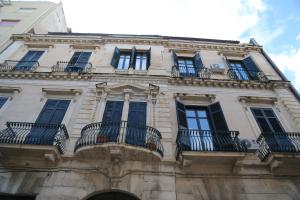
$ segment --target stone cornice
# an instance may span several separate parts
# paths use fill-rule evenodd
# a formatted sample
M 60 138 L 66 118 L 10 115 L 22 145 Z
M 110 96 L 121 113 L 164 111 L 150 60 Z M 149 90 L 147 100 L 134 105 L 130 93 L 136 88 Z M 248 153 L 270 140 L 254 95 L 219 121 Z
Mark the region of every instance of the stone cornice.
M 99 36 L 72 36 L 64 35 L 66 36 L 56 35 L 43 35 L 21 34 L 16 34 L 11 37 L 12 40 L 17 41 L 22 41 L 34 43 L 62 43 L 80 45 L 86 46 L 92 45 L 115 44 L 129 44 L 134 45 L 150 45 L 148 46 L 156 45 L 163 46 L 171 50 L 180 51 L 190 51 L 194 52 L 202 50 L 210 50 L 217 51 L 223 53 L 230 52 L 239 53 L 243 53 L 251 51 L 262 51 L 259 47 L 245 43 L 239 44 L 221 43 L 214 42 L 187 40 L 174 40 L 160 38 L 150 37 L 134 36 L 136 37 L 121 37 Z
M 9 79 L 22 79 L 41 80 L 68 80 L 70 81 L 75 80 L 79 80 L 86 81 L 91 79 L 92 75 L 93 74 L 86 74 L 70 73 L 66 73 L 64 72 L 60 73 L 56 73 L 38 72 L 1 72 L 0 74 L 0 78 Z

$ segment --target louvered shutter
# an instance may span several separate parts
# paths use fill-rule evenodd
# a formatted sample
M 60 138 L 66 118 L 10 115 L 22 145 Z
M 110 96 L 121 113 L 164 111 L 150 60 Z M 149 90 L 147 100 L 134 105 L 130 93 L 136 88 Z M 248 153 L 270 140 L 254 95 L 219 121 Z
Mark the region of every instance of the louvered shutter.
M 173 62 L 175 66 L 178 66 L 178 58 L 175 52 L 173 51 L 172 50 Z
M 23 71 L 30 70 L 38 60 L 44 52 L 45 51 L 30 51 L 20 60 L 21 61 L 17 64 L 15 69 L 18 70 Z
M 252 59 L 251 57 L 248 57 L 246 58 L 242 61 L 244 65 L 252 79 L 257 79 L 257 72 L 259 72 L 260 71 L 253 60 Z
M 178 101 L 176 101 L 177 118 L 178 124 L 179 129 L 183 128 L 187 128 L 186 116 L 185 111 L 185 105 Z
M 151 46 L 147 52 L 146 51 L 147 57 L 147 71 L 148 69 L 151 64 Z
M 0 97 L 0 109 L 1 109 L 3 105 L 4 105 L 8 98 L 6 97 Z
M 194 57 L 193 58 L 196 69 L 199 71 L 199 69 L 203 68 L 204 67 L 203 64 L 202 60 L 199 53 L 196 53 Z
M 77 61 L 76 67 L 80 68 L 79 69 L 79 71 L 81 71 L 85 69 L 86 65 L 88 62 L 91 55 L 91 52 L 81 52 L 81 53 Z
M 120 52 L 119 48 L 115 47 L 114 53 L 111 61 L 111 65 L 115 67 L 116 69 L 118 66 L 118 64 L 120 56 Z
M 136 47 L 134 46 L 131 51 L 130 62 L 130 63 L 129 67 L 134 68 L 135 68 L 136 53 Z
M 214 130 L 217 131 L 228 131 L 228 127 L 226 121 L 221 107 L 219 103 L 219 102 L 212 104 L 208 106 L 208 107 L 210 114 L 213 127 Z

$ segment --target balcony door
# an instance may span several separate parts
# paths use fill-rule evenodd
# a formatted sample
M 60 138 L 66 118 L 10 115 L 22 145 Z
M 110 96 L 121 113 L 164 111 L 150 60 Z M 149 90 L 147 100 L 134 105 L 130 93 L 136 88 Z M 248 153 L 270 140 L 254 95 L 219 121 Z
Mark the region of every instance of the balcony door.
M 137 146 L 145 146 L 146 140 L 146 132 L 147 134 L 146 125 L 146 124 L 147 102 L 130 102 L 129 105 L 128 122 L 126 134 L 125 141 L 127 144 L 131 144 Z
M 45 51 L 29 51 L 18 63 L 16 66 L 15 70 L 20 71 L 29 71 L 33 67 L 44 52 Z
M 29 144 L 47 144 L 52 145 L 53 141 L 58 129 L 58 125 L 60 125 L 64 117 L 70 103 L 70 100 L 66 100 L 48 99 L 42 110 L 39 115 L 36 121 L 36 125 L 32 128 L 30 132 L 26 137 L 25 141 Z
M 276 151 L 284 149 L 286 150 L 291 148 L 293 151 L 294 147 L 294 146 L 289 138 L 285 133 L 284 135 L 285 132 L 280 122 L 271 108 L 251 108 L 251 110 L 258 124 L 263 136 L 264 136 L 270 148 L 274 151 Z
M 67 66 L 66 71 L 75 72 L 82 72 L 85 68 L 88 62 L 91 55 L 91 52 L 75 52 L 69 62 Z

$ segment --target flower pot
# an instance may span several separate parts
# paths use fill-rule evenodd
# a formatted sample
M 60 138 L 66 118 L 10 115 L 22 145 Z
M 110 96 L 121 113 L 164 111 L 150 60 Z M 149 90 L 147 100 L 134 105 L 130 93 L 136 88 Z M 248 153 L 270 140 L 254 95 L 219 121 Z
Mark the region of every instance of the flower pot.
M 146 148 L 149 148 L 147 149 L 154 151 L 152 150 L 156 150 L 156 144 L 152 143 L 153 142 L 149 142 L 147 143 L 146 144 Z
M 108 136 L 104 135 L 98 135 L 97 138 L 97 143 L 105 143 L 109 141 L 109 140 Z

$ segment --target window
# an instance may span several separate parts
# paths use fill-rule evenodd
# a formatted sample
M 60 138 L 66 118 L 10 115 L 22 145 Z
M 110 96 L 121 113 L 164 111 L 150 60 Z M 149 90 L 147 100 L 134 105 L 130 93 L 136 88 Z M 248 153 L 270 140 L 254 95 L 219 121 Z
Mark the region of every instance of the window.
M 20 13 L 31 13 L 37 8 L 19 8 L 18 11 Z
M 272 132 L 284 132 L 284 129 L 283 129 L 281 124 L 277 118 L 275 114 L 271 108 L 251 108 L 251 110 L 262 132 L 267 132 L 265 133 Z
M 0 97 L 0 110 L 2 108 L 8 99 L 7 97 Z
M 198 76 L 198 71 L 199 71 L 204 67 L 199 53 L 197 53 L 192 57 L 178 57 L 176 53 L 173 50 L 173 56 L 174 66 L 177 70 L 178 71 L 180 76 L 185 77 L 194 77 Z
M 229 68 L 229 69 L 234 77 L 234 79 L 241 80 L 257 80 L 258 78 L 258 72 L 260 71 L 251 57 L 248 57 L 244 59 L 239 61 L 235 60 L 228 60 Z
M 16 25 L 19 21 L 20 20 L 10 20 L 2 19 L 0 22 L 0 26 L 5 27 L 11 27 Z
M 127 70 L 130 68 L 132 68 L 136 70 L 146 70 L 149 68 L 150 64 L 150 59 L 151 49 L 150 49 L 147 51 L 137 51 L 135 47 L 133 47 L 130 51 L 128 50 L 120 50 L 119 48 L 115 47 L 114 54 L 111 63 L 112 67 L 113 66 L 117 69 L 123 70 Z
M 192 106 L 184 105 L 178 101 L 176 102 L 177 110 L 177 114 L 179 130 L 184 136 L 180 136 L 180 144 L 186 146 L 183 148 L 190 150 L 198 150 L 209 151 L 214 150 L 223 149 L 226 144 L 227 148 L 232 144 L 229 131 L 220 105 L 218 102 L 207 106 Z
M 91 52 L 75 52 L 69 62 L 65 70 L 66 71 L 77 72 L 81 72 L 85 69 L 89 59 L 91 55 Z
M 26 55 L 19 61 L 15 68 L 15 70 L 20 71 L 28 71 L 32 69 L 32 67 L 37 65 L 37 62 L 38 60 L 44 52 L 45 51 L 28 51 Z

